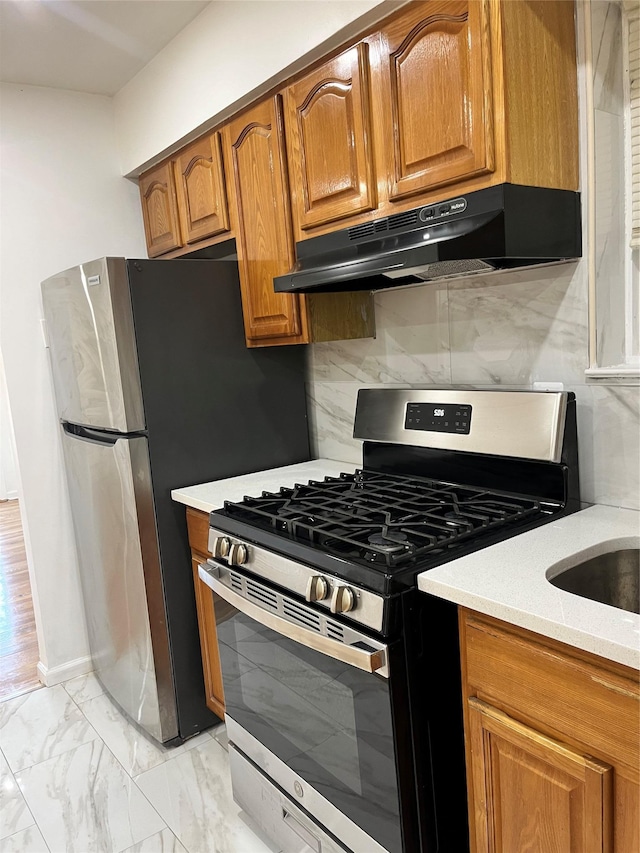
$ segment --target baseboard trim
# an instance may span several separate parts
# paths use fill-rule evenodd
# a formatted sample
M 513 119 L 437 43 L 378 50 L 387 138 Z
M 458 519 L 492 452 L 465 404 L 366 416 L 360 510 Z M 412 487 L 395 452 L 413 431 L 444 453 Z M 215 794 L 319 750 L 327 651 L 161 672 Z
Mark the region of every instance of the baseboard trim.
M 85 656 L 55 667 L 48 668 L 39 662 L 37 666 L 38 675 L 40 679 L 45 686 L 49 687 L 93 671 L 93 664 L 89 656 Z

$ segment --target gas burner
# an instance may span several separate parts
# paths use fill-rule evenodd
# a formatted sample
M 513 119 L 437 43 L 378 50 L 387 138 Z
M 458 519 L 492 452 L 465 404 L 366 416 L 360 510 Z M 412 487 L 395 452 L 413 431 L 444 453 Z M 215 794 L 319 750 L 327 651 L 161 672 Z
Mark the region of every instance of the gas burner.
M 405 551 L 411 547 L 406 534 L 400 532 L 391 534 L 373 533 L 368 536 L 368 542 L 378 550 L 387 553 L 397 553 Z
M 451 528 L 464 530 L 465 529 L 469 529 L 471 526 L 469 519 L 462 517 L 459 512 L 453 511 L 444 512 L 443 518 L 446 525 Z

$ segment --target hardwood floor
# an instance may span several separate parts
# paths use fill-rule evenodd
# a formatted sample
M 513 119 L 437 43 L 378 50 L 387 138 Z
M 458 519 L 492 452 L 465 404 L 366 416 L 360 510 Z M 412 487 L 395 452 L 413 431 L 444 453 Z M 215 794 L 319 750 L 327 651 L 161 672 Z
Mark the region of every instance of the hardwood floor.
M 0 502 L 0 700 L 41 686 L 37 673 L 38 649 L 30 584 L 18 500 Z

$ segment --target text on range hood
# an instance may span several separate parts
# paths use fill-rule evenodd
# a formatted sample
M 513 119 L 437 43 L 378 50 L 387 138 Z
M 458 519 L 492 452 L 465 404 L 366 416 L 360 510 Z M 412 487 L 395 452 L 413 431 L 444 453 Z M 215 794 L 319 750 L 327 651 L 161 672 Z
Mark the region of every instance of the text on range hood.
M 319 292 L 373 290 L 490 270 L 509 269 L 576 259 L 582 256 L 580 194 L 573 191 L 516 185 L 505 183 L 352 227 L 298 242 L 296 246 L 297 261 L 292 271 L 274 279 L 274 290 L 281 292 Z

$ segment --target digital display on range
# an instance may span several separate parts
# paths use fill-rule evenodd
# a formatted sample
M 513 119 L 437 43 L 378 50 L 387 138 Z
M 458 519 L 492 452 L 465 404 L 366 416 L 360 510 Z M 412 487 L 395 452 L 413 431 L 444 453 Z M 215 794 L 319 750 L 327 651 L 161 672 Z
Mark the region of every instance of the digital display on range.
M 469 434 L 472 410 L 471 405 L 457 404 L 423 403 L 408 403 L 404 425 L 405 429 L 459 434 Z

